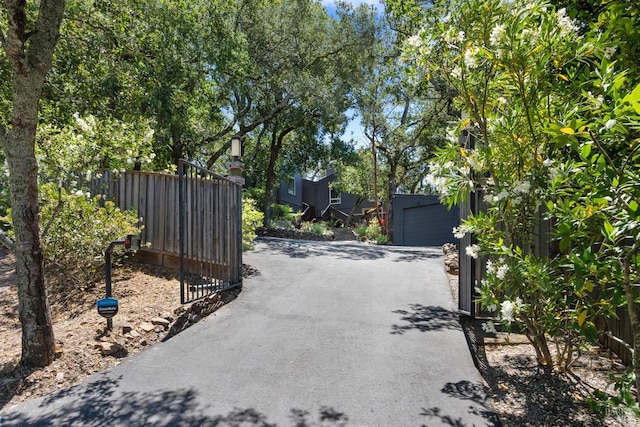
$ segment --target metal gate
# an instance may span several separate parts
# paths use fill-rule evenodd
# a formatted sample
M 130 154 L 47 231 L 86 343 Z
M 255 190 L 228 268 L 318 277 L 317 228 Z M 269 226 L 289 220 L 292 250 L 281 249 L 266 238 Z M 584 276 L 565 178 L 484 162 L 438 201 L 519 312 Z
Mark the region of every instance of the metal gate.
M 482 263 L 466 254 L 466 247 L 476 243 L 475 238 L 471 233 L 467 233 L 459 242 L 458 248 L 459 270 L 459 300 L 458 307 L 460 312 L 469 316 L 475 316 L 476 310 L 476 284 L 481 282 L 481 271 Z M 463 220 L 478 212 L 478 192 L 474 192 L 469 194 L 467 201 L 460 206 L 460 218 Z
M 189 162 L 182 160 L 178 164 L 179 182 L 179 247 L 181 294 L 181 302 L 184 304 L 217 292 L 242 285 L 242 186 L 230 180 Z
M 480 283 L 481 275 L 482 263 L 466 254 L 466 247 L 476 243 L 476 238 L 467 232 L 464 237 L 460 240 L 458 247 L 459 271 L 459 300 L 458 307 L 460 312 L 469 316 L 475 316 L 476 312 L 476 301 L 477 295 L 475 290 L 476 285 Z M 466 201 L 460 205 L 460 222 L 478 213 L 479 205 L 482 199 L 479 198 L 480 189 L 476 187 L 476 191 L 470 192 L 467 197 Z M 468 130 L 464 128 L 459 139 L 459 145 L 467 149 L 475 149 L 475 140 Z

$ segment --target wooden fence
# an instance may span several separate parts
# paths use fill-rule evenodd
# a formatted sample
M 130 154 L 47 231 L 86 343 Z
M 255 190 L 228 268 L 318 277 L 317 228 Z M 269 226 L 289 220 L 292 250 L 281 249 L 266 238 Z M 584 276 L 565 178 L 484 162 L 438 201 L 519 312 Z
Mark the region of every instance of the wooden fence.
M 187 275 L 193 279 L 190 285 L 183 284 L 183 303 L 215 291 L 242 284 L 241 206 L 240 187 L 236 183 L 184 162 L 179 166 L 184 176 L 135 171 L 116 174 L 108 171 L 92 181 L 90 187 L 92 194 L 100 194 L 107 200 L 113 201 L 120 209 L 135 209 L 144 227 L 141 234 L 141 248 L 135 256 L 139 261 L 180 270 L 182 283 Z
M 631 350 L 633 347 L 633 338 L 631 324 L 628 311 L 626 306 L 616 308 L 617 318 L 612 317 L 603 320 L 606 325 L 606 333 L 600 336 L 600 344 L 609 349 L 614 353 L 619 356 L 623 363 L 628 366 L 632 365 L 633 354 Z

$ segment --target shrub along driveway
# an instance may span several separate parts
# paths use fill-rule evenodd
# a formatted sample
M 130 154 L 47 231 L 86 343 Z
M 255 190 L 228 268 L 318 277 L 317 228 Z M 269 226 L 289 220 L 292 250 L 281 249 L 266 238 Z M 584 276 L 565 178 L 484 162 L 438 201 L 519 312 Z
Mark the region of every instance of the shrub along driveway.
M 259 275 L 247 279 L 239 298 L 204 321 L 72 389 L 29 402 L 1 415 L 2 426 L 25 425 L 92 425 L 331 426 L 415 426 L 424 425 L 487 426 L 495 424 L 453 306 L 439 248 L 404 248 L 372 246 L 355 242 L 312 242 L 262 238 L 254 251 L 245 255 L 245 262 L 258 269 Z

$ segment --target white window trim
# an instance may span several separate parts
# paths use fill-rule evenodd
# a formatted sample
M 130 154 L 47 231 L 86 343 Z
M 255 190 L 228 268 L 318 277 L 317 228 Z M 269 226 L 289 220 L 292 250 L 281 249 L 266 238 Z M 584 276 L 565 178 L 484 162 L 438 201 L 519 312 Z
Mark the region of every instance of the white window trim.
M 334 190 L 330 187 L 329 188 L 329 204 L 332 205 L 341 204 L 341 193 L 339 193 Z M 334 191 L 337 195 L 337 197 L 333 197 L 333 195 Z
M 287 191 L 289 195 L 295 196 L 296 194 L 296 186 L 295 177 L 292 177 L 287 180 Z

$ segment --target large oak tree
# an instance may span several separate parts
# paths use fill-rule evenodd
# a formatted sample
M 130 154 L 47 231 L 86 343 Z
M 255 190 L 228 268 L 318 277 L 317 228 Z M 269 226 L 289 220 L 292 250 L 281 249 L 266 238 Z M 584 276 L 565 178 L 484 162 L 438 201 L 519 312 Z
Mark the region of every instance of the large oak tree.
M 0 124 L 0 146 L 4 150 L 10 173 L 9 183 L 11 195 L 12 221 L 15 234 L 15 250 L 19 305 L 19 315 L 22 326 L 22 351 L 21 364 L 29 366 L 45 366 L 51 363 L 54 357 L 54 338 L 46 294 L 43 255 L 39 233 L 38 198 L 38 168 L 35 156 L 35 142 L 39 102 L 46 76 L 51 67 L 53 54 L 58 38 L 59 28 L 63 18 L 64 0 L 41 0 L 37 10 L 31 10 L 26 0 L 4 0 L 3 19 L 0 41 L 11 71 L 11 103 L 10 122 Z

